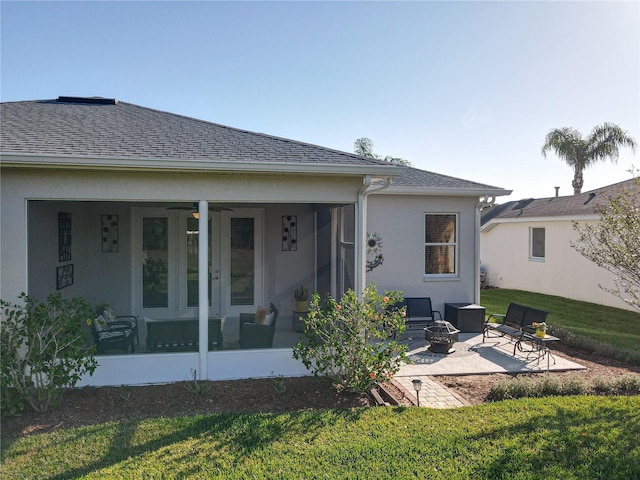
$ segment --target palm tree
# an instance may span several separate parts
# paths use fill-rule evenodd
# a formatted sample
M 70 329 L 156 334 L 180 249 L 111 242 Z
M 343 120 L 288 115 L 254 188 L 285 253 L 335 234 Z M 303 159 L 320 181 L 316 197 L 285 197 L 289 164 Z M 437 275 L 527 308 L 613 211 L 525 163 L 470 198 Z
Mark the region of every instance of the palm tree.
M 393 157 L 388 155 L 384 157 L 378 155 L 373 152 L 373 141 L 367 137 L 362 137 L 357 139 L 354 143 L 354 153 L 365 157 L 379 159 L 392 164 L 405 166 L 409 166 L 412 164 L 409 161 L 398 157 Z
M 636 141 L 618 126 L 614 124 L 605 122 L 601 125 L 594 127 L 588 137 L 583 139 L 582 135 L 578 130 L 568 127 L 553 129 L 546 135 L 545 142 L 542 148 L 542 154 L 545 158 L 548 151 L 552 150 L 570 166 L 574 168 L 574 179 L 572 183 L 574 194 L 580 194 L 584 183 L 583 174 L 584 169 L 598 162 L 608 158 L 615 163 L 619 156 L 619 147 L 629 146 L 634 153 L 636 145 Z
M 376 158 L 376 156 L 373 152 L 373 141 L 366 137 L 362 137 L 357 139 L 354 143 L 354 153 L 366 157 L 372 158 Z

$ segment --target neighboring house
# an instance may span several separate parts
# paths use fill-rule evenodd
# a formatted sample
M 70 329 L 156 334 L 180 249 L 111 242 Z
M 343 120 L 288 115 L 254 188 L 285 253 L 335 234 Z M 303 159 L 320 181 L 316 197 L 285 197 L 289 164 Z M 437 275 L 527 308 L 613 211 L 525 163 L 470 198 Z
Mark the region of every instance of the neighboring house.
M 118 315 L 137 315 L 140 344 L 133 355 L 114 350 L 98 356 L 99 366 L 92 378 L 83 378 L 83 385 L 112 385 L 153 383 L 189 379 L 195 371 L 198 378 L 223 379 L 306 374 L 306 368 L 292 358 L 292 347 L 301 335 L 296 326 L 294 290 L 301 285 L 319 293 L 337 295 L 349 288 L 359 291 L 372 280 L 382 289 L 404 290 L 406 296 L 430 296 L 442 312 L 444 302 L 477 302 L 479 298 L 479 207 L 510 191 L 295 141 L 241 130 L 104 98 L 61 97 L 56 100 L 12 102 L 1 105 L 1 298 L 14 301 L 22 291 L 40 300 L 56 291 L 67 297 L 81 296 L 94 305 L 108 303 Z M 210 351 L 203 341 L 191 351 L 150 351 L 148 331 L 178 335 L 165 327 L 177 319 L 196 326 L 195 340 L 206 337 L 209 317 L 219 319 L 222 340 Z M 261 348 L 243 348 L 239 317 L 273 303 L 280 312 Z M 383 258 L 376 261 L 380 245 L 365 249 L 367 234 L 374 244 L 380 238 Z
M 608 203 L 608 199 L 625 190 L 638 193 L 638 187 L 632 179 L 577 195 L 523 200 L 510 202 L 483 210 L 481 221 L 481 270 L 485 272 L 488 285 L 496 287 L 516 289 L 553 295 L 626 309 L 632 309 L 626 303 L 599 287 L 601 285 L 610 288 L 614 287 L 614 275 L 579 254 L 571 245 L 579 236 L 573 227 L 573 222 L 592 223 L 599 221 L 601 208 Z

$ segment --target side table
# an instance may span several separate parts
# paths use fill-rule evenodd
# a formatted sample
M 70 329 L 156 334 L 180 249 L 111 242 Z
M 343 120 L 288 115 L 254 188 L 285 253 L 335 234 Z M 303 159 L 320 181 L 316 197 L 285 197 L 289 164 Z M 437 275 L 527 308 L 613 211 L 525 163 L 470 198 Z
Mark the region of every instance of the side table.
M 295 311 L 294 309 L 292 319 L 292 329 L 296 332 L 300 333 L 304 331 L 304 321 L 309 311 Z
M 475 332 L 482 333 L 484 327 L 486 308 L 479 305 L 468 303 L 445 303 L 445 320 L 450 322 L 458 329 L 462 332 Z

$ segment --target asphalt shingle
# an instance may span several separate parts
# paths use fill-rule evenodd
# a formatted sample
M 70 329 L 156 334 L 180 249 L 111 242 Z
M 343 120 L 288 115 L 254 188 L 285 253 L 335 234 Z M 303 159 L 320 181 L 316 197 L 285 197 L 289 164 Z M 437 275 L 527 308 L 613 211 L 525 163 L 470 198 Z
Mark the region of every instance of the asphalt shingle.
M 633 178 L 629 180 L 603 187 L 576 195 L 535 199 L 531 198 L 514 201 L 492 207 L 483 211 L 481 218 L 481 224 L 483 225 L 494 219 L 528 218 L 589 215 L 597 214 L 608 203 L 609 199 L 626 190 L 636 195 L 640 195 L 640 187 Z
M 0 109 L 0 152 L 4 155 L 27 155 L 78 158 L 130 159 L 144 165 L 145 160 L 169 160 L 214 163 L 218 162 L 245 163 L 273 163 L 339 166 L 390 166 L 385 161 L 278 137 L 257 133 L 109 99 L 95 97 L 91 98 L 59 97 L 58 99 L 1 103 Z M 393 178 L 392 187 L 412 189 L 428 189 L 485 190 L 495 192 L 500 188 L 408 167 L 403 174 Z

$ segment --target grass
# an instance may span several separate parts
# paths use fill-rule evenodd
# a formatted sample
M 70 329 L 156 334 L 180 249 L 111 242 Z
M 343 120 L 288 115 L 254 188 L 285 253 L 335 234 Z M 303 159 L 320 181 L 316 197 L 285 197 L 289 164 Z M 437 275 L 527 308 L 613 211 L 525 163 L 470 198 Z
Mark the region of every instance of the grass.
M 575 397 L 512 400 L 453 410 L 389 407 L 347 410 L 319 410 L 284 414 L 216 415 L 117 422 L 24 437 L 3 445 L 1 473 L 2 479 L 125 478 L 157 479 L 168 478 L 280 479 L 345 478 L 446 478 L 450 479 L 541 478 L 581 479 L 586 478 L 628 479 L 640 477 L 640 397 Z
M 640 313 L 554 296 L 509 289 L 490 289 L 481 291 L 481 303 L 486 309 L 487 314 L 496 313 L 506 313 L 509 302 L 514 302 L 548 311 L 547 324 L 565 331 L 571 332 L 576 336 L 591 340 L 593 345 L 604 344 L 612 347 L 612 351 L 621 350 L 632 352 L 634 358 L 640 358 Z
M 0 475 L 3 479 L 130 478 L 153 479 L 178 478 L 226 479 L 399 478 L 495 479 L 504 478 L 529 479 L 557 478 L 568 479 L 597 478 L 617 479 L 640 478 L 640 396 L 590 396 L 574 395 L 516 399 L 452 410 L 391 407 L 347 410 L 320 410 L 281 414 L 228 414 L 115 422 L 3 440 L 0 456 Z M 548 324 L 615 347 L 640 352 L 640 314 L 557 297 L 512 290 L 483 290 L 481 303 L 489 313 L 504 313 L 511 301 L 550 311 Z M 585 387 L 574 382 L 553 384 L 544 382 L 505 385 L 504 398 L 521 396 L 582 393 Z M 625 393 L 639 388 L 636 377 L 615 382 L 604 378 L 590 388 Z

